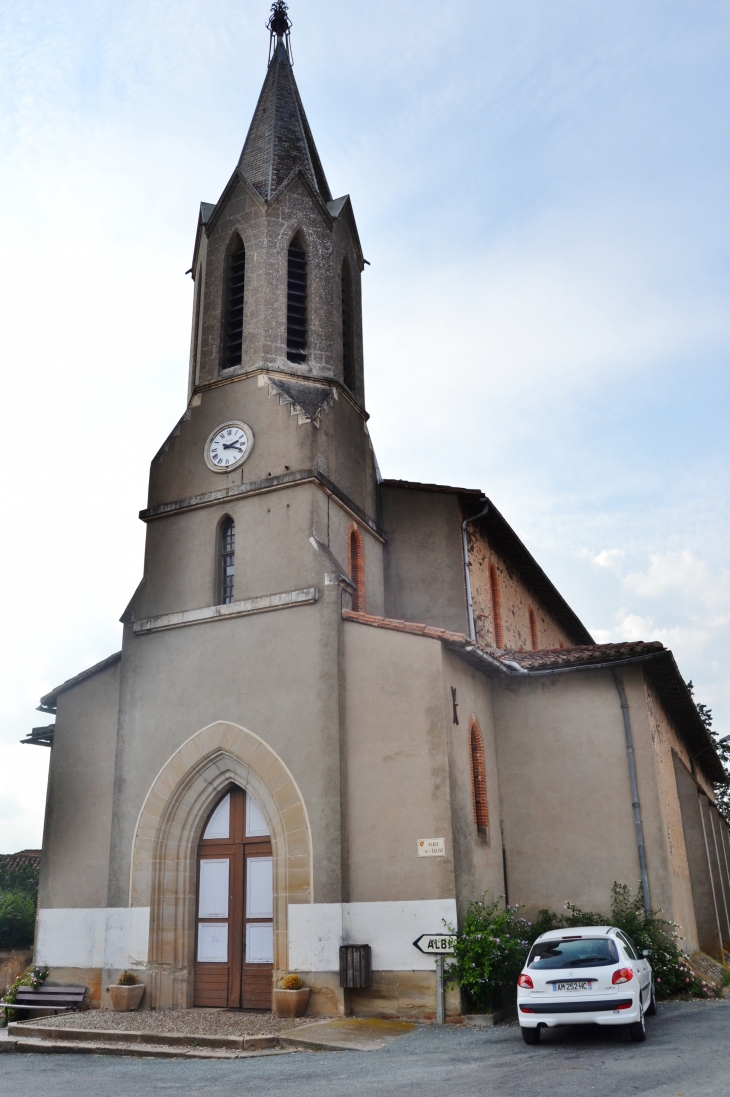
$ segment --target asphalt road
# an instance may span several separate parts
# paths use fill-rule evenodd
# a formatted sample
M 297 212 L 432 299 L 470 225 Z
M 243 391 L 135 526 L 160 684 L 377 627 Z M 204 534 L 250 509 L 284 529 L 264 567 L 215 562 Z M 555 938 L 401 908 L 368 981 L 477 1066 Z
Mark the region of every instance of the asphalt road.
M 138 1097 L 203 1094 L 223 1097 L 325 1097 L 385 1095 L 389 1097 L 513 1097 L 635 1097 L 727 1097 L 730 1092 L 730 1000 L 659 1005 L 659 1016 L 647 1019 L 648 1039 L 644 1044 L 632 1044 L 621 1030 L 580 1028 L 555 1030 L 535 1048 L 525 1046 L 515 1023 L 480 1032 L 475 1029 L 422 1027 L 378 1052 L 303 1053 L 277 1058 L 215 1062 L 200 1060 L 178 1061 L 78 1055 L 11 1054 L 0 1057 L 0 1097 Z

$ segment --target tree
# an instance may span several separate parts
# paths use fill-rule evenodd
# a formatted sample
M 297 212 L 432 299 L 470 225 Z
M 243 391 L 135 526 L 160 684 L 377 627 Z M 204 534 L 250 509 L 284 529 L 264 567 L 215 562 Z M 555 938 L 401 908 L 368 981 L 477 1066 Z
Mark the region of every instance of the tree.
M 707 731 L 730 781 L 730 742 L 720 743 L 720 735 L 713 727 L 712 710 L 704 704 L 695 701 L 696 707 L 701 720 Z M 716 805 L 720 813 L 730 826 L 730 784 L 715 783 L 714 788 Z M 692 680 L 686 683 L 690 694 L 694 701 L 694 688 Z

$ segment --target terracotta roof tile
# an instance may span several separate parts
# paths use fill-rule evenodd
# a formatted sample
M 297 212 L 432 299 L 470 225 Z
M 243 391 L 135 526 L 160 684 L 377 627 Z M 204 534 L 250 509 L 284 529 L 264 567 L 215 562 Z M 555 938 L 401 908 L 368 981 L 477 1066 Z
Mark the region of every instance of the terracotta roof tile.
M 536 670 L 585 665 L 617 661 L 667 651 L 659 641 L 645 642 L 637 641 L 605 644 L 582 645 L 564 649 L 546 649 L 534 651 L 504 650 L 496 656 L 502 661 L 508 660 L 517 664 L 526 670 Z

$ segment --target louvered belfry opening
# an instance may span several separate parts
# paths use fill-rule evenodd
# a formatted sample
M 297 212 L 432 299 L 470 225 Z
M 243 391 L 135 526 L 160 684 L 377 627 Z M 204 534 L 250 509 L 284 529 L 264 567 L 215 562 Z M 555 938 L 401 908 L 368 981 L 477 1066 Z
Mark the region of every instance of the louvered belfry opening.
M 307 258 L 301 240 L 297 235 L 289 246 L 288 255 L 287 318 L 287 360 L 293 363 L 305 363 L 307 355 Z
M 219 577 L 219 604 L 231 604 L 234 600 L 235 550 L 235 525 L 233 519 L 226 517 L 220 525 L 220 554 Z
M 241 364 L 242 357 L 245 268 L 245 248 L 239 237 L 229 256 L 227 278 L 227 289 L 224 368 L 230 368 Z
M 341 282 L 342 288 L 342 334 L 343 376 L 344 383 L 352 392 L 354 389 L 354 357 L 352 291 L 352 282 L 349 264 L 346 258 L 343 262 Z

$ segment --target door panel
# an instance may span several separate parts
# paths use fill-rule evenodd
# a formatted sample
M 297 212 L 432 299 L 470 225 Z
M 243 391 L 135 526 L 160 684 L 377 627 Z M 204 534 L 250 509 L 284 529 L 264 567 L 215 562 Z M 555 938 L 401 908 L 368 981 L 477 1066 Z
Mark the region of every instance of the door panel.
M 198 852 L 197 924 L 194 1005 L 203 1007 L 271 1009 L 273 966 L 273 862 L 268 825 L 258 806 L 241 789 L 233 788 L 214 808 L 204 829 Z
M 246 913 L 247 919 L 273 918 L 273 861 L 272 857 L 248 856 L 247 861 L 247 884 Z
M 200 860 L 198 918 L 228 919 L 229 894 L 229 870 L 230 862 L 229 858 Z
M 228 964 L 228 922 L 207 923 L 199 922 L 198 929 L 198 962 Z

